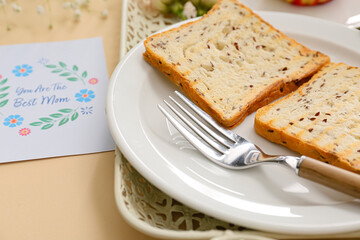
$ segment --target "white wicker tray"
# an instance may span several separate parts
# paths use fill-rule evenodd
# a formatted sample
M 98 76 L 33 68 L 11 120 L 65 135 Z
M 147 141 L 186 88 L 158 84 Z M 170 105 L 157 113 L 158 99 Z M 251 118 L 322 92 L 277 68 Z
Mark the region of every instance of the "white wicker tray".
M 286 239 L 296 239 L 315 238 L 315 236 L 293 236 L 276 234 L 256 231 L 239 226 L 216 219 L 186 206 L 167 195 L 154 186 L 138 173 L 124 157 L 121 153 L 119 149 L 116 149 L 115 170 L 115 198 L 119 210 L 128 223 L 140 231 L 148 235 L 159 238 L 184 239 L 201 239 L 224 240 L 249 239 L 247 240 Z M 179 21 L 179 19 L 166 17 L 160 14 L 153 15 L 146 11 L 140 10 L 144 7 L 139 5 L 139 1 L 133 0 L 123 0 L 120 48 L 120 57 L 123 57 L 130 49 L 147 36 Z M 337 239 L 360 237 L 360 232 L 346 234 L 326 236 L 316 236 L 316 238 Z

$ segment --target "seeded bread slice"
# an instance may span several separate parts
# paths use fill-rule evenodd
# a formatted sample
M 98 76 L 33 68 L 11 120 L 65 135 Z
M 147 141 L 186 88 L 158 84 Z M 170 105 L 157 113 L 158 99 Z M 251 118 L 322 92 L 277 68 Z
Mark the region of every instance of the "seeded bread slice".
M 360 69 L 356 67 L 352 67 L 342 63 L 337 64 L 332 63 L 322 68 L 318 73 L 313 76 L 311 80 L 302 86 L 296 91 L 283 98 L 260 109 L 256 112 L 255 119 L 255 129 L 258 134 L 273 142 L 281 144 L 302 154 L 360 174 Z
M 206 15 L 196 21 L 185 24 L 177 28 L 151 36 L 144 43 L 146 50 L 143 56 L 149 63 L 159 69 L 184 91 L 192 100 L 219 122 L 226 127 L 232 127 L 238 124 L 253 111 L 298 88 L 302 81 L 316 72 L 325 64 L 329 62 L 329 57 L 319 52 L 311 50 L 293 40 L 271 26 L 248 8 L 242 5 L 236 0 L 219 0 Z

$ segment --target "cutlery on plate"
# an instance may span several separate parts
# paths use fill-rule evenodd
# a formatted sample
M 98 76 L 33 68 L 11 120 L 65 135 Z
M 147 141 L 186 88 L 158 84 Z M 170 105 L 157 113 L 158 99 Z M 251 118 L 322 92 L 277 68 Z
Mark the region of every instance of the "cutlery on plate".
M 360 30 L 360 14 L 356 14 L 358 15 L 355 15 L 347 19 L 346 23 L 347 27 L 351 29 L 355 29 Z
M 252 167 L 264 163 L 276 163 L 287 166 L 294 170 L 297 175 L 304 178 L 318 183 L 355 197 L 360 199 L 360 175 L 319 161 L 306 156 L 297 157 L 293 156 L 271 155 L 267 155 L 259 148 L 252 143 L 246 140 L 232 131 L 226 129 L 217 124 L 211 117 L 191 101 L 178 91 L 174 91 L 179 100 L 169 96 L 173 105 L 164 100 L 166 105 L 170 111 L 159 105 L 158 106 L 161 111 L 180 133 L 197 149 L 206 157 L 215 163 L 223 167 L 231 169 L 242 169 Z

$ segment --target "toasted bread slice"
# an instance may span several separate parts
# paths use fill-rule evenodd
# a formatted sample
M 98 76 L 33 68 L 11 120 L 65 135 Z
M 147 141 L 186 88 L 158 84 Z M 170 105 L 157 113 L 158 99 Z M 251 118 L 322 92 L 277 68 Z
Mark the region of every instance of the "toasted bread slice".
M 298 88 L 302 81 L 316 72 L 325 64 L 329 62 L 329 57 L 317 51 L 313 51 L 281 33 L 249 9 L 241 4 L 236 0 L 219 0 L 206 15 L 196 21 L 185 24 L 177 28 L 151 36 L 144 41 L 145 49 L 144 58 L 152 65 L 159 69 L 184 91 L 193 101 L 220 123 L 226 127 L 232 127 L 238 124 L 253 111 Z
M 330 63 L 324 67 L 307 82 L 296 91 L 283 98 L 260 109 L 256 112 L 255 119 L 255 129 L 258 134 L 273 142 L 281 144 L 304 155 L 317 159 L 360 174 L 360 69 L 356 67 L 352 67 L 342 63 Z

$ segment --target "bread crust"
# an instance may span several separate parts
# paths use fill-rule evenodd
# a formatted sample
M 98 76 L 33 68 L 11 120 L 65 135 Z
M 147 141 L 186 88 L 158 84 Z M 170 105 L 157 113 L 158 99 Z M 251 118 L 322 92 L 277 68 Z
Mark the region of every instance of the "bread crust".
M 242 122 L 247 116 L 261 107 L 297 89 L 301 84 L 305 82 L 324 65 L 330 61 L 330 59 L 327 55 L 313 51 L 297 42 L 293 39 L 285 35 L 264 20 L 250 9 L 240 3 L 236 0 L 219 0 L 209 12 L 201 18 L 192 22 L 187 23 L 178 27 L 165 32 L 159 33 L 149 37 L 145 40 L 144 45 L 146 50 L 143 55 L 145 60 L 165 74 L 170 80 L 180 87 L 189 98 L 221 124 L 228 128 L 233 128 Z M 153 38 L 163 37 L 172 32 L 178 31 L 198 22 L 202 21 L 219 10 L 222 1 L 229 1 L 242 7 L 249 11 L 253 15 L 260 19 L 263 23 L 267 24 L 272 31 L 276 31 L 281 37 L 281 38 L 289 41 L 291 45 L 302 46 L 301 50 L 299 51 L 300 55 L 307 55 L 314 54 L 314 57 L 311 62 L 303 66 L 297 71 L 285 77 L 280 78 L 275 82 L 264 89 L 253 98 L 239 111 L 235 113 L 232 117 L 228 118 L 221 112 L 220 112 L 215 108 L 213 103 L 204 98 L 202 93 L 194 87 L 192 82 L 187 79 L 188 73 L 179 71 L 176 64 L 170 64 L 162 57 L 155 52 L 151 46 L 151 42 Z
M 282 145 L 301 154 L 321 161 L 356 173 L 360 174 L 360 169 L 355 169 L 346 161 L 342 161 L 341 157 L 331 152 L 326 151 L 320 148 L 316 145 L 312 143 L 302 141 L 294 135 L 290 135 L 285 132 L 278 131 L 272 127 L 262 122 L 256 117 L 254 124 L 255 131 L 261 136 L 272 142 Z
M 356 163 L 353 167 L 348 160 L 344 157 L 342 153 L 337 153 L 328 148 L 321 147 L 313 141 L 306 141 L 294 133 L 288 132 L 278 128 L 273 127 L 272 123 L 278 120 L 274 119 L 266 122 L 260 120 L 261 116 L 265 115 L 267 112 L 276 108 L 278 104 L 290 98 L 295 94 L 299 92 L 305 92 L 310 85 L 312 80 L 311 80 L 298 88 L 295 92 L 291 93 L 283 98 L 276 101 L 257 110 L 255 117 L 254 126 L 255 131 L 261 136 L 272 142 L 282 145 L 297 152 L 301 154 L 344 169 L 360 174 L 360 168 L 356 168 Z M 312 77 L 315 79 L 323 74 L 320 69 L 320 71 Z M 360 159 L 354 159 L 353 161 L 360 163 Z M 336 65 L 344 65 L 346 64 L 340 63 Z

